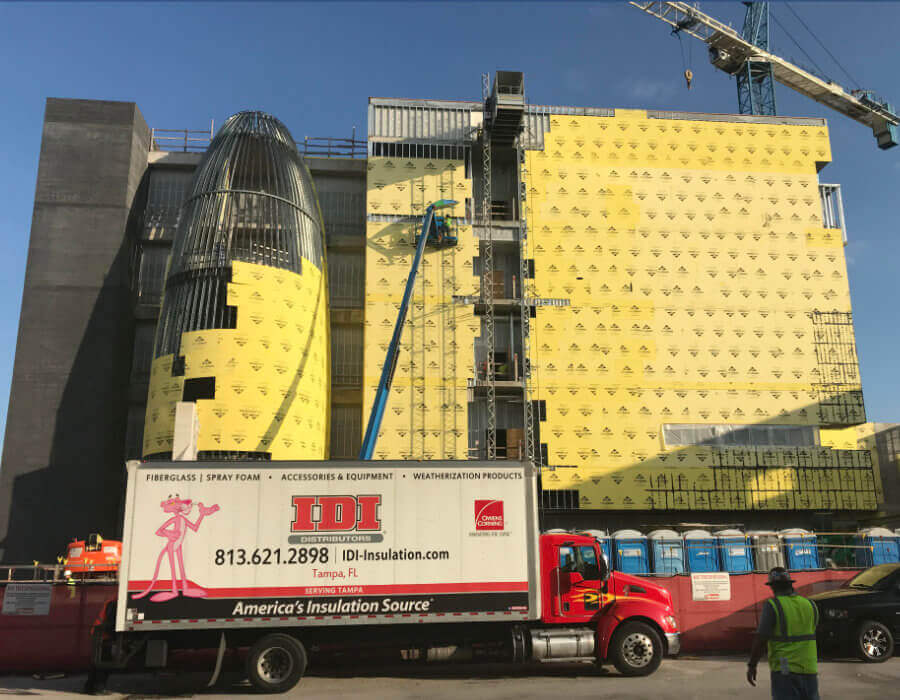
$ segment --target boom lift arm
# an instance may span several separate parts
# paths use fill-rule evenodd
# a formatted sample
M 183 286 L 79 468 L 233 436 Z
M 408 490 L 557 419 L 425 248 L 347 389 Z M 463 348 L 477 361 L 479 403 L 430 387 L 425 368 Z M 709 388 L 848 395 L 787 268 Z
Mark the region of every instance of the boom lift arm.
M 359 455 L 359 460 L 371 460 L 385 410 L 399 354 L 400 342 L 417 273 L 427 244 L 439 248 L 457 244 L 457 238 L 451 234 L 447 217 L 436 216 L 435 211 L 458 204 L 455 200 L 438 200 L 427 207 L 422 224 L 422 228 L 416 242 L 416 250 L 393 332 L 376 392 Z
M 773 78 L 782 84 L 871 128 L 881 149 L 895 147 L 900 141 L 900 117 L 894 107 L 871 91 L 863 90 L 848 91 L 838 84 L 824 80 L 749 41 L 732 28 L 686 2 L 637 0 L 629 4 L 669 24 L 677 31 L 686 33 L 706 43 L 709 48 L 710 61 L 716 67 L 732 75 L 739 73 L 747 62 L 771 64 Z

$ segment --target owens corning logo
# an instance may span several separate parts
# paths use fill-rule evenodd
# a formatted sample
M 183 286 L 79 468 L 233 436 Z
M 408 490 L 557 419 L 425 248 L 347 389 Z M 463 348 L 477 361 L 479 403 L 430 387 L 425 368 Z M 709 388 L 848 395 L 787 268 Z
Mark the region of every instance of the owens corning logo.
M 293 496 L 291 500 L 293 510 L 292 533 L 320 533 L 291 535 L 288 539 L 290 543 L 299 543 L 378 542 L 383 541 L 383 534 L 375 533 L 381 529 L 379 511 L 382 501 L 381 495 L 336 496 Z
M 504 530 L 503 500 L 474 500 L 475 526 L 476 531 L 495 530 Z

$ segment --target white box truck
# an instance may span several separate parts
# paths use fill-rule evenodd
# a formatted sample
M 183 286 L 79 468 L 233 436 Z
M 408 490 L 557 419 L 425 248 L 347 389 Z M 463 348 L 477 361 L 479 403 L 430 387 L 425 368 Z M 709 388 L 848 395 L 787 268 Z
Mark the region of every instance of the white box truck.
M 302 677 L 312 652 L 327 649 L 362 654 L 365 649 L 396 650 L 396 659 L 545 661 L 562 660 L 613 661 L 623 672 L 638 675 L 653 672 L 664 654 L 677 652 L 678 632 L 668 592 L 648 581 L 610 572 L 594 537 L 572 533 L 538 534 L 534 468 L 516 462 L 360 462 L 206 463 L 133 463 L 129 466 L 122 558 L 114 626 L 97 626 L 94 663 L 99 668 L 162 667 L 173 649 L 218 648 L 217 674 L 226 648 L 246 649 L 247 676 L 258 689 L 274 692 L 289 689 Z

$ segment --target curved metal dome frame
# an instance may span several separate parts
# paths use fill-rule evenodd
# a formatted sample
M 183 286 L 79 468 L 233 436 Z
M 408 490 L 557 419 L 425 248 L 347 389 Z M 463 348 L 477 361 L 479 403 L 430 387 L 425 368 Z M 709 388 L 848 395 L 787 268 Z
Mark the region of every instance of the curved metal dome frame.
M 260 111 L 245 111 L 232 116 L 222 126 L 212 141 L 196 171 L 189 197 L 182 206 L 183 211 L 175 237 L 155 346 L 154 359 L 171 354 L 178 358 L 183 333 L 197 330 L 235 328 L 237 310 L 227 305 L 227 289 L 233 261 L 242 261 L 290 270 L 302 275 L 303 259 L 322 270 L 324 266 L 324 228 L 311 177 L 288 129 L 275 117 Z

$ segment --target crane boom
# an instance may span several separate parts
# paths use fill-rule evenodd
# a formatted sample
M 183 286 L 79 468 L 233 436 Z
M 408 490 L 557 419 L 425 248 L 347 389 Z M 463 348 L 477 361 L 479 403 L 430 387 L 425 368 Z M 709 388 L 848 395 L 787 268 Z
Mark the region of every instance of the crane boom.
M 770 63 L 774 79 L 780 83 L 872 129 L 880 148 L 885 149 L 896 145 L 900 139 L 900 117 L 891 105 L 870 91 L 855 90 L 850 92 L 834 82 L 824 80 L 747 40 L 736 30 L 685 2 L 636 0 L 631 5 L 671 25 L 674 31 L 684 32 L 706 43 L 710 51 L 710 60 L 717 68 L 734 75 L 749 61 Z
M 449 234 L 448 219 L 436 216 L 435 212 L 458 203 L 454 200 L 445 200 L 441 199 L 428 206 L 423 217 L 421 232 L 416 240 L 416 247 L 402 300 L 400 305 L 391 340 L 389 344 L 359 455 L 359 460 L 371 460 L 386 407 L 399 355 L 401 338 L 417 274 L 426 246 L 441 247 L 457 244 L 457 237 Z

